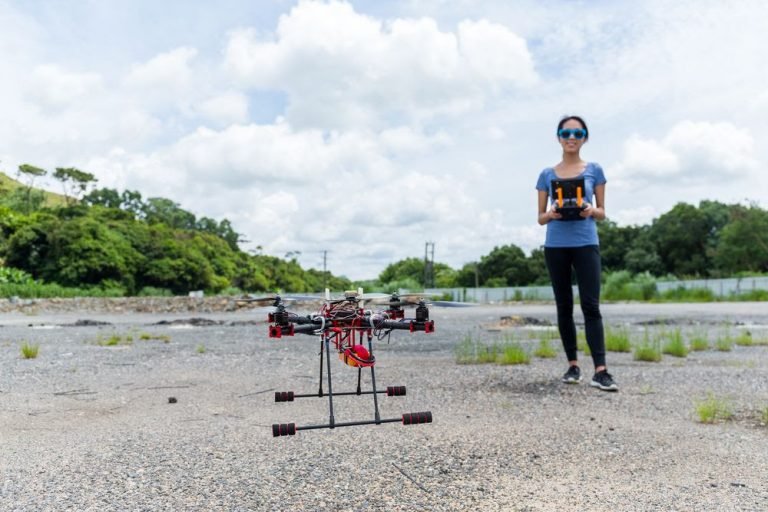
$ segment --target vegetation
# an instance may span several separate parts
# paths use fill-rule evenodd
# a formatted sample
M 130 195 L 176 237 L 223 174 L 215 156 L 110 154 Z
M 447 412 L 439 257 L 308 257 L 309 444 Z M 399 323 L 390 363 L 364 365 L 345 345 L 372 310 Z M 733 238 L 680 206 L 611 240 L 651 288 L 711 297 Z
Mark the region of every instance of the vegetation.
M 665 333 L 666 340 L 662 349 L 663 354 L 667 354 L 676 357 L 686 357 L 688 354 L 688 348 L 685 343 L 682 336 L 681 330 L 678 328 L 669 333 Z
M 715 397 L 713 394 L 709 393 L 707 397 L 695 402 L 695 411 L 700 422 L 703 423 L 714 423 L 719 420 L 730 420 L 733 416 L 732 408 L 728 399 Z
M 648 333 L 646 330 L 642 343 L 636 346 L 634 351 L 633 358 L 637 361 L 656 362 L 660 362 L 662 358 L 662 355 L 659 338 L 658 337 L 650 338 Z
M 605 332 L 605 346 L 607 351 L 618 352 L 631 352 L 631 345 L 629 331 L 625 328 L 616 329 L 606 325 Z
M 35 344 L 30 344 L 25 341 L 21 346 L 21 354 L 24 359 L 33 359 L 37 357 L 39 352 L 39 345 Z
M 339 291 L 361 285 L 370 291 L 393 291 L 399 288 L 420 289 L 427 283 L 439 288 L 548 285 L 549 281 L 541 247 L 528 254 L 514 244 L 501 245 L 456 270 L 438 261 L 428 267 L 422 258 L 412 257 L 388 264 L 376 279 L 358 283 L 313 269 L 303 269 L 290 252 L 284 258 L 244 252 L 239 246 L 242 238 L 229 221 L 196 216 L 168 198 L 144 197 L 139 191 L 98 188 L 94 174 L 72 167 L 60 167 L 51 171 L 29 164 L 19 165 L 15 180 L 0 172 L 0 272 L 0 293 L 4 296 L 39 297 L 104 296 L 165 296 L 201 289 L 208 293 L 268 292 L 280 289 L 295 292 L 318 292 L 326 286 Z M 768 273 L 768 212 L 756 205 L 730 204 L 703 200 L 697 206 L 681 202 L 645 226 L 620 226 L 608 220 L 598 224 L 604 273 L 603 296 L 604 300 L 707 301 L 719 299 L 707 289 L 677 289 L 658 292 L 659 279 L 710 278 Z M 768 300 L 768 290 L 751 290 L 727 300 Z M 60 183 L 61 195 L 34 188 L 46 176 Z M 509 299 L 526 300 L 525 293 L 519 290 Z
M 534 352 L 534 356 L 541 358 L 553 358 L 557 356 L 557 351 L 552 347 L 548 338 L 542 337 L 539 341 L 538 345 Z
M 530 363 L 530 356 L 522 346 L 518 343 L 508 343 L 503 346 L 500 355 L 497 360 L 498 363 L 504 365 L 509 365 L 526 364 Z

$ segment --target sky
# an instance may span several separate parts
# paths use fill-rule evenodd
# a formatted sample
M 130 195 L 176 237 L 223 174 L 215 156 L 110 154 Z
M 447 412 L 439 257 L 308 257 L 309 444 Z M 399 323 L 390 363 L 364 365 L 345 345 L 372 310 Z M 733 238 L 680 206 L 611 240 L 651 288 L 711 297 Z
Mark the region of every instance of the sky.
M 0 169 L 13 177 L 24 162 L 43 168 L 74 167 L 95 174 L 99 187 L 138 190 L 145 197 L 166 197 L 199 216 L 229 219 L 245 240 L 243 249 L 283 257 L 291 252 L 305 268 L 327 269 L 355 280 L 374 278 L 389 264 L 408 257 L 424 258 L 426 242 L 434 243 L 434 259 L 457 269 L 502 245 L 515 244 L 527 253 L 543 244 L 545 229 L 537 224 L 536 178 L 543 168 L 556 164 L 562 155 L 554 133 L 560 117 L 573 113 L 585 117 L 591 134 L 581 157 L 601 164 L 606 174 L 606 214 L 621 225 L 647 224 L 679 202 L 697 204 L 701 199 L 768 205 L 768 55 L 765 32 L 768 2 L 691 0 L 666 1 L 410 0 L 366 1 L 206 0 L 25 0 L 0 2 Z M 59 184 L 43 180 L 43 186 L 57 192 Z

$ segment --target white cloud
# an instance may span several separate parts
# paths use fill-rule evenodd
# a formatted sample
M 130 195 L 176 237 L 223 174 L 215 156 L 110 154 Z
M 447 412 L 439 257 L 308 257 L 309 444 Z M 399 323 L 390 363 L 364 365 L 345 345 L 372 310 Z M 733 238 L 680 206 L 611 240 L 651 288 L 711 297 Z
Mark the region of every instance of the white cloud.
M 285 90 L 289 97 L 288 119 L 297 126 L 321 126 L 326 128 L 383 127 L 394 119 L 396 125 L 405 120 L 426 120 L 436 115 L 461 113 L 483 105 L 489 95 L 507 88 L 527 88 L 538 79 L 525 41 L 502 25 L 485 21 L 462 21 L 455 32 L 441 31 L 433 18 L 399 19 L 383 22 L 357 12 L 346 2 L 302 2 L 281 18 L 273 38 L 261 36 L 251 29 L 232 32 L 225 53 L 226 68 L 242 83 L 259 88 Z
M 27 93 L 31 99 L 46 107 L 57 109 L 65 108 L 98 94 L 102 94 L 103 82 L 101 75 L 97 73 L 78 73 L 65 70 L 56 65 L 48 64 L 35 67 L 31 76 L 27 83 Z
M 190 84 L 192 76 L 192 71 L 190 67 L 191 62 L 198 53 L 196 49 L 188 47 L 180 47 L 157 55 L 146 62 L 133 65 L 126 77 L 126 84 L 131 87 L 143 88 L 155 90 L 178 91 L 187 88 Z
M 226 126 L 236 123 L 240 124 L 248 122 L 248 99 L 244 94 L 237 92 L 232 91 L 217 95 L 202 101 L 196 106 L 196 110 L 205 118 L 216 126 Z
M 739 128 L 728 122 L 703 122 L 681 121 L 671 128 L 667 135 L 661 140 L 644 139 L 634 135 L 625 142 L 623 159 L 613 168 L 617 176 L 632 183 L 642 183 L 662 177 L 670 185 L 680 180 L 700 180 L 746 178 L 758 167 L 753 138 L 748 130 Z

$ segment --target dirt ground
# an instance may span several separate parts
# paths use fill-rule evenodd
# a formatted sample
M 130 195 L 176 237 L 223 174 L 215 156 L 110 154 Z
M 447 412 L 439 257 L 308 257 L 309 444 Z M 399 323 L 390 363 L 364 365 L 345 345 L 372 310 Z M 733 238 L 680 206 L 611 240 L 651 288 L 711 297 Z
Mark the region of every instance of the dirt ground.
M 382 418 L 399 418 L 405 412 L 432 411 L 433 424 L 404 426 L 397 423 L 299 432 L 296 436 L 272 438 L 272 423 L 327 424 L 328 400 L 316 397 L 275 404 L 274 391 L 317 392 L 319 343 L 315 337 L 268 339 L 261 312 L 199 314 L 7 313 L 0 317 L 0 501 L 2 510 L 483 510 L 768 510 L 768 425 L 768 345 L 736 346 L 727 353 L 712 348 L 681 358 L 666 356 L 658 363 L 635 361 L 632 353 L 608 353 L 609 368 L 622 388 L 618 393 L 603 393 L 587 385 L 565 386 L 558 379 L 566 368 L 561 349 L 555 359 L 533 357 L 528 365 L 456 364 L 455 347 L 468 337 L 483 344 L 513 340 L 531 352 L 555 318 L 552 304 L 514 305 L 431 310 L 438 332 L 429 335 L 398 332 L 377 345 L 377 386 L 406 385 L 407 396 L 379 398 Z M 637 341 L 647 332 L 661 335 L 679 328 L 684 336 L 705 333 L 710 341 L 749 331 L 755 340 L 768 340 L 768 305 L 761 303 L 702 304 L 608 304 L 602 307 L 606 325 L 627 327 Z M 369 396 L 335 399 L 336 422 L 371 419 L 373 404 Z M 696 406 L 709 397 L 729 408 L 733 418 L 705 425 L 698 420 Z M 339 363 L 333 365 L 335 392 L 354 389 L 357 373 Z M 40 347 L 36 359 L 22 359 L 19 348 L 26 343 Z M 500 319 L 506 315 L 537 320 L 499 328 Z M 588 380 L 591 374 L 588 356 L 582 362 Z M 209 321 L 184 322 L 195 316 Z

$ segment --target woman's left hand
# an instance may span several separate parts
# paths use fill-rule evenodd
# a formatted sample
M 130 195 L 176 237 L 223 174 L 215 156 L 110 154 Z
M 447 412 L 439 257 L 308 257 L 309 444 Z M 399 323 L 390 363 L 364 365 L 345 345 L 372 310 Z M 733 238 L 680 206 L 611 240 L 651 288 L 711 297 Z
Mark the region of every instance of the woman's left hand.
M 584 201 L 583 206 L 584 204 L 584 210 L 581 211 L 580 214 L 581 217 L 586 218 L 593 216 L 594 210 L 593 206 L 589 203 Z

